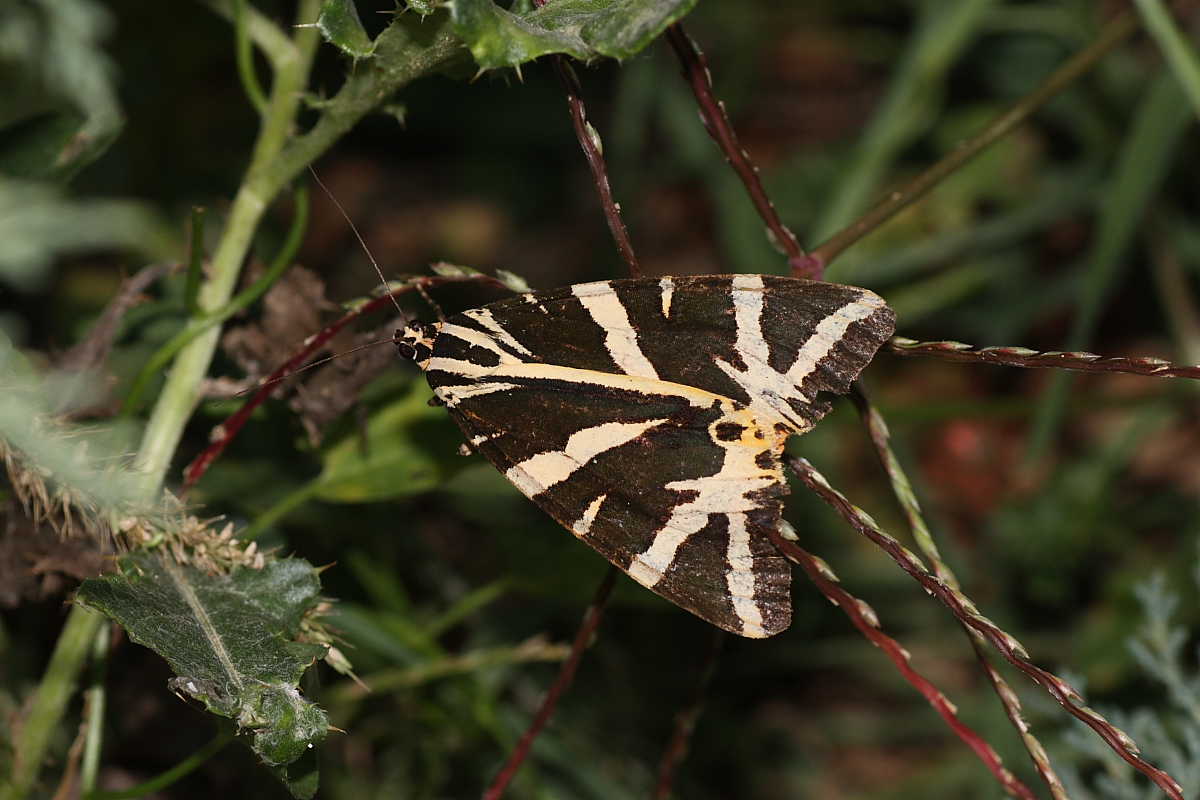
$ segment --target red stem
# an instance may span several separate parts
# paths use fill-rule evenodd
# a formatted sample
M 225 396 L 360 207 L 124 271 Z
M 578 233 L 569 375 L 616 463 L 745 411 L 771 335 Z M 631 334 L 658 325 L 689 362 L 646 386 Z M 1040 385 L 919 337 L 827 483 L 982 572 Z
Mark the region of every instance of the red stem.
M 728 118 L 724 104 L 715 98 L 706 58 L 696 43 L 687 34 L 679 22 L 667 28 L 666 36 L 680 62 L 683 75 L 688 82 L 696 98 L 706 130 L 718 145 L 729 163 L 743 182 L 753 204 L 772 234 L 775 243 L 787 257 L 793 276 L 820 279 L 825 265 L 806 254 L 794 233 L 784 224 L 766 193 L 759 177 L 758 170 L 741 144 Z
M 655 800 L 666 800 L 671 796 L 673 779 L 677 768 L 687 754 L 690 739 L 703 707 L 704 701 L 722 649 L 727 637 L 724 631 L 714 628 L 711 632 L 710 644 L 700 671 L 700 676 L 689 703 L 679 711 L 675 718 L 673 734 L 659 764 L 658 778 L 654 795 Z
M 483 795 L 483 800 L 499 800 L 527 757 L 534 741 L 551 717 L 561 696 L 571 683 L 584 653 L 600 623 L 618 572 L 617 567 L 611 567 L 600 584 L 577 632 L 569 657 L 563 662 L 556 680 L 549 690 L 532 722 L 505 763 Z

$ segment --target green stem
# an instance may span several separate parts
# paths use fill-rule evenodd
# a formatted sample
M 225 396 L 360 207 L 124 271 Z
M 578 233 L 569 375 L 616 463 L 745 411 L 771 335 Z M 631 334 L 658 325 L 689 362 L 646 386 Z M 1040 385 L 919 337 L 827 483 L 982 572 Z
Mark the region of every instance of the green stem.
M 254 65 L 252 47 L 247 21 L 247 0 L 234 0 L 234 21 L 236 58 L 239 77 L 248 99 L 260 115 L 266 111 L 267 99 L 259 82 Z
M 107 698 L 105 685 L 111 636 L 109 625 L 101 625 L 93 640 L 89 686 L 86 695 L 85 707 L 87 731 L 81 767 L 80 782 L 81 791 L 87 793 L 94 789 L 99 767 L 104 734 L 104 721 L 106 713 Z
M 222 749 L 235 738 L 235 729 L 233 725 L 223 725 L 221 730 L 204 746 L 182 761 L 151 779 L 132 787 L 118 791 L 94 791 L 83 795 L 83 800 L 130 800 L 160 791 L 172 785 L 200 766 Z
M 854 159 L 839 181 L 837 190 L 811 233 L 813 240 L 820 241 L 846 225 L 868 203 L 889 163 L 932 119 L 937 90 L 958 53 L 970 42 L 994 0 L 942 0 L 923 4 L 925 9 L 909 47 L 897 68 L 886 95 L 855 148 Z
M 241 14 L 248 39 L 255 45 L 271 64 L 272 68 L 295 56 L 296 45 L 272 20 L 258 11 L 253 6 L 243 3 Z M 232 23 L 236 24 L 235 19 L 239 12 L 235 4 L 239 0 L 206 0 L 207 4 L 212 10 Z
M 213 257 L 209 276 L 198 297 L 199 308 L 211 314 L 229 302 L 244 259 L 263 213 L 285 182 L 275 178 L 275 165 L 291 131 L 319 38 L 315 27 L 298 27 L 294 35 L 295 55 L 277 62 L 274 83 L 251 161 L 228 216 L 227 224 Z M 137 468 L 144 475 L 146 495 L 153 496 L 161 485 L 186 423 L 199 400 L 201 383 L 207 371 L 218 342 L 220 329 L 215 326 L 200 333 L 181 350 L 170 370 L 144 433 L 136 461 Z M 301 0 L 296 19 L 301 24 L 315 22 L 320 0 Z
M 204 255 L 204 229 L 205 209 L 200 206 L 193 206 L 191 217 L 191 227 L 190 255 L 186 277 L 185 290 L 185 306 L 188 313 L 194 315 L 198 312 L 197 299 L 203 271 Z
M 976 136 L 962 143 L 945 157 L 899 190 L 890 193 L 888 197 L 852 223 L 812 250 L 809 255 L 828 265 L 847 248 L 877 228 L 897 213 L 912 204 L 975 156 L 1009 133 L 1059 92 L 1076 81 L 1102 57 L 1137 29 L 1137 19 L 1132 13 L 1126 13 L 1113 20 L 1090 45 L 1056 70 L 1036 89 L 1023 97 L 1014 106 L 994 120 Z M 841 206 L 835 206 L 826 217 L 830 226 L 846 218 L 857 207 L 844 200 Z M 856 205 L 864 195 L 852 187 L 848 194 Z M 872 166 L 869 171 L 873 181 L 879 169 Z
M 1178 152 L 1178 142 L 1192 120 L 1191 109 L 1178 84 L 1170 73 L 1162 73 L 1145 91 L 1144 98 L 1134 115 L 1134 125 L 1123 147 L 1097 221 L 1097 234 L 1072 328 L 1063 350 L 1072 351 L 1085 349 L 1124 264 L 1123 258 L 1133 238 L 1142 228 L 1145 211 L 1151 197 L 1158 190 Z M 1048 390 L 1043 392 L 1026 455 L 1026 464 L 1036 463 L 1043 457 L 1060 425 L 1071 380 L 1067 373 L 1056 374 Z
M 388 67 L 368 67 L 351 76 L 334 98 L 323 106 L 320 119 L 312 130 L 289 143 L 319 38 L 315 23 L 321 0 L 300 0 L 295 31 L 290 41 L 260 15 L 247 8 L 246 24 L 250 38 L 264 51 L 274 70 L 274 80 L 254 150 L 211 262 L 208 278 L 197 294 L 199 311 L 211 314 L 227 305 L 262 214 L 283 187 L 363 116 L 408 82 L 445 66 L 467 53 L 445 23 L 441 30 L 422 29 L 420 43 L 401 26 L 393 24 L 378 38 L 377 59 L 389 57 Z M 77 606 L 72 609 L 17 745 L 18 768 L 9 784 L 0 788 L 0 800 L 23 800 L 36 778 L 52 732 L 60 721 L 91 642 L 105 618 Z M 186 424 L 199 398 L 200 387 L 218 343 L 220 327 L 214 326 L 196 336 L 179 351 L 149 419 L 135 460 L 145 498 L 157 497 Z M 230 2 L 213 1 L 216 9 L 233 14 Z
M 71 609 L 52 656 L 34 696 L 33 703 L 15 738 L 12 773 L 8 783 L 0 787 L 0 800 L 22 800 L 33 787 L 45 756 L 46 749 L 70 699 L 74 694 L 79 673 L 93 645 L 97 633 L 107 621 L 101 614 L 76 606 Z
M 262 534 L 267 528 L 310 499 L 321 489 L 322 485 L 319 480 L 313 480 L 288 494 L 266 511 L 256 517 L 254 522 L 239 532 L 237 537 L 241 541 L 252 541 Z
M 1146 28 L 1155 40 L 1178 81 L 1186 93 L 1196 115 L 1200 117 L 1200 59 L 1194 46 L 1190 44 L 1161 0 L 1134 0 L 1142 17 Z
M 141 399 L 150 383 L 156 379 L 179 351 L 207 330 L 222 323 L 254 303 L 273 285 L 291 263 L 303 240 L 307 225 L 309 207 L 307 186 L 299 185 L 296 190 L 293 222 L 283 246 L 265 273 L 252 285 L 240 293 L 218 311 L 191 320 L 188 325 L 154 353 L 139 372 L 125 398 L 122 410 L 124 414 L 132 414 L 139 408 Z

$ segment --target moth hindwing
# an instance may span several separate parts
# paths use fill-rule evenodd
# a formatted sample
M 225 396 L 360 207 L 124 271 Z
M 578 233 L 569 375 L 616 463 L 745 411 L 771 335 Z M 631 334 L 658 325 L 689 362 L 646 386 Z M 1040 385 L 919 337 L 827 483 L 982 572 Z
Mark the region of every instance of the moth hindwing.
M 412 324 L 397 336 L 397 347 L 425 370 L 431 386 L 474 447 L 542 509 L 642 585 L 725 630 L 748 637 L 773 636 L 790 624 L 790 568 L 768 537 L 780 523 L 782 497 L 788 491 L 779 460 L 787 437 L 808 431 L 830 409 L 823 393 L 843 394 L 894 329 L 894 315 L 881 298 L 865 289 L 800 279 L 757 275 L 644 278 L 587 283 L 511 298 L 458 314 L 438 324 Z

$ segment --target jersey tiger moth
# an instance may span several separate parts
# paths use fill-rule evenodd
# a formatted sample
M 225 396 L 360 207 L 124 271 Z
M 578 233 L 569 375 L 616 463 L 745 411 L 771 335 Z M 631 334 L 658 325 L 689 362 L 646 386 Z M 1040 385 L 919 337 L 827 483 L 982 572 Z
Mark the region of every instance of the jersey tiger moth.
M 424 370 L 437 399 L 443 403 L 470 443 L 528 497 L 570 531 L 642 585 L 720 628 L 747 637 L 767 637 L 785 630 L 791 621 L 790 566 L 768 538 L 780 526 L 782 498 L 788 491 L 780 460 L 786 438 L 809 431 L 830 408 L 825 394 L 843 394 L 894 330 L 894 313 L 879 296 L 865 289 L 803 279 L 760 275 L 716 275 L 600 281 L 518 296 L 455 315 L 439 323 L 413 323 L 395 334 L 397 350 Z

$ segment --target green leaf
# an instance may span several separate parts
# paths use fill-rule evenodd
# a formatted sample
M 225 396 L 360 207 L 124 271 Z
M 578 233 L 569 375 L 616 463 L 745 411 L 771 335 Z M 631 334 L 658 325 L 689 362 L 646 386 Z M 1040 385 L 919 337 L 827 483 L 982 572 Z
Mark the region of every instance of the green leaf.
M 99 44 L 112 28 L 112 14 L 95 0 L 35 0 L 23 3 L 0 4 L 0 48 L 5 64 L 5 102 L 0 105 L 0 172 L 17 177 L 66 180 L 105 151 L 119 133 L 125 120 L 118 101 L 112 63 Z
M 375 414 L 368 423 L 364 437 L 356 433 L 346 437 L 326 452 L 324 467 L 310 496 L 332 502 L 367 502 L 387 500 L 423 492 L 440 485 L 455 468 L 454 460 L 463 461 L 455 455 L 460 440 L 444 410 L 428 405 L 431 393 L 424 381 L 414 381 L 411 391 L 405 397 Z
M 327 42 L 332 44 L 354 59 L 365 58 L 373 56 L 375 45 L 363 27 L 353 0 L 323 0 L 317 23 L 318 28 Z
M 696 0 L 558 0 L 526 14 L 517 14 L 504 10 L 490 0 L 454 0 L 448 2 L 455 31 L 466 43 L 481 68 L 513 67 L 549 53 L 563 53 L 586 62 L 599 57 L 626 58 L 640 51 L 669 25 L 679 20 L 694 7 Z
M 0 279 L 29 292 L 44 286 L 55 258 L 61 255 L 96 249 L 134 251 L 148 260 L 166 260 L 177 256 L 178 250 L 173 233 L 150 206 L 131 200 L 112 198 L 75 200 L 66 196 L 58 185 L 42 182 L 0 179 Z
M 241 730 L 251 732 L 251 747 L 268 766 L 277 767 L 296 761 L 325 737 L 329 725 L 325 712 L 301 696 L 296 686 L 305 670 L 325 653 L 325 646 L 294 641 L 303 617 L 317 604 L 320 587 L 315 568 L 301 559 L 276 560 L 259 569 L 240 567 L 228 575 L 215 575 L 170 561 L 159 555 L 140 550 L 121 559 L 119 573 L 84 581 L 77 597 L 84 605 L 98 609 L 120 623 L 134 641 L 152 649 L 168 661 L 177 676 L 168 683 L 173 690 L 201 702 L 210 712 L 235 720 Z

